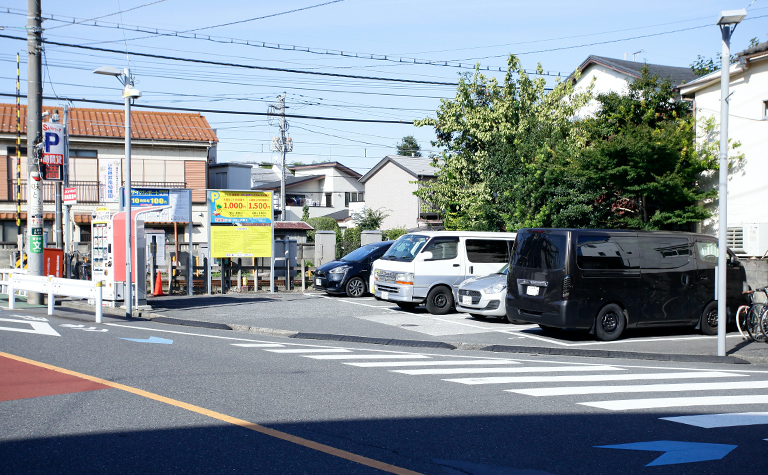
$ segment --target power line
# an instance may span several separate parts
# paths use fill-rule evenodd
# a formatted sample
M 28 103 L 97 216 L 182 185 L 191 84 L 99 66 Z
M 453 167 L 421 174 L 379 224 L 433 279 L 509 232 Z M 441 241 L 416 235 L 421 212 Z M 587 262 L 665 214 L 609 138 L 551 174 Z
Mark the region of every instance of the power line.
M 224 26 L 228 26 L 236 24 L 254 21 L 273 17 L 320 7 L 344 1 L 345 0 L 334 0 L 327 2 L 323 3 L 291 10 L 279 13 L 267 15 L 259 17 L 216 25 L 192 29 L 181 32 L 185 33 L 209 29 L 216 28 Z
M 229 63 L 205 60 L 189 58 L 184 58 L 136 52 L 124 51 L 80 45 L 57 42 L 43 39 L 43 44 L 48 44 L 65 47 L 120 54 L 125 54 L 160 59 L 180 61 L 248 69 L 273 71 L 300 74 L 315 75 L 355 79 L 421 84 L 450 86 L 454 87 L 459 84 L 453 83 L 404 79 L 367 76 L 346 75 L 342 74 L 313 71 L 308 71 L 249 65 L 234 63 Z M 22 41 L 27 41 L 27 39 L 8 35 L 0 35 L 0 38 L 5 38 Z
M 210 113 L 259 116 L 274 116 L 265 112 L 256 112 L 225 110 L 220 110 L 163 106 L 135 104 L 130 107 L 186 112 Z M 399 120 L 401 121 L 387 120 L 341 118 L 301 115 L 285 114 L 285 118 L 292 118 L 318 120 L 367 123 L 395 124 L 404 125 L 413 125 L 413 121 Z M 80 98 L 42 96 L 45 100 L 58 100 L 74 102 L 81 102 L 120 106 L 124 106 L 124 103 L 118 102 L 95 100 Z M 16 94 L 0 93 L 0 96 L 12 97 L 16 97 Z
M 141 5 L 125 10 L 118 11 L 118 12 L 105 15 L 71 23 L 69 24 L 61 25 L 49 28 L 46 28 L 46 30 L 50 30 L 83 23 L 88 21 L 92 21 L 111 16 L 118 15 L 138 9 L 149 6 L 166 1 L 167 0 L 157 0 L 150 3 L 145 4 Z

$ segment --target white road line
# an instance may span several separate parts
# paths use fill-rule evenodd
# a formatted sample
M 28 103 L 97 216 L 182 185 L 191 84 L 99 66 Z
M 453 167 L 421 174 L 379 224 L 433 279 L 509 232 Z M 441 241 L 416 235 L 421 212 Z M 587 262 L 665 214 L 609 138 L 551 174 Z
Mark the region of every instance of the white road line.
M 361 355 L 306 355 L 305 357 L 314 359 L 325 360 L 361 359 L 399 359 L 430 358 L 424 355 L 402 354 L 371 354 Z
M 358 305 L 385 310 L 388 310 L 394 312 L 395 310 L 388 307 L 377 305 L 370 305 L 359 302 L 349 300 L 341 299 L 330 297 L 326 295 L 320 295 L 310 294 L 314 296 L 318 296 L 322 298 L 331 299 L 337 301 L 341 301 L 347 303 Z
M 292 349 L 265 349 L 264 351 L 275 353 L 295 354 L 308 353 L 348 353 L 352 351 L 346 349 L 340 348 L 294 348 Z
M 652 380 L 668 379 L 672 380 L 681 379 L 704 378 L 719 378 L 745 376 L 741 374 L 721 372 L 700 372 L 696 373 L 656 373 L 634 374 L 623 374 L 564 376 L 540 376 L 530 377 L 528 376 L 508 377 L 469 378 L 447 379 L 444 381 L 455 382 L 469 385 L 492 384 L 533 383 L 545 383 L 564 382 L 607 381 Z
M 768 395 L 739 395 L 737 396 L 714 396 L 646 399 L 622 400 L 578 403 L 582 405 L 614 411 L 619 411 L 678 407 L 739 405 L 756 404 L 768 404 Z
M 623 369 L 610 366 L 558 366 L 554 367 L 524 367 L 498 368 L 449 368 L 402 370 L 390 370 L 391 372 L 412 375 L 428 375 L 451 374 L 471 374 L 494 373 L 519 373 L 562 372 L 608 371 L 624 371 Z
M 231 346 L 243 347 L 256 348 L 281 348 L 285 346 L 285 345 L 274 343 L 256 343 L 250 344 L 246 343 L 244 344 L 231 344 Z
M 768 388 L 768 381 L 739 381 L 736 382 L 698 383 L 676 384 L 630 385 L 612 386 L 594 386 L 560 387 L 505 390 L 509 392 L 532 396 L 562 396 L 596 394 L 632 393 L 655 392 L 711 391 L 741 389 L 761 389 Z
M 346 365 L 361 367 L 394 367 L 417 366 L 431 366 L 454 365 L 499 365 L 522 364 L 516 361 L 508 360 L 456 360 L 452 361 L 416 361 L 404 362 L 400 361 L 394 362 L 375 362 L 353 363 L 343 363 Z
M 764 425 L 768 424 L 768 412 L 748 412 L 744 413 L 709 414 L 690 416 L 664 417 L 660 419 L 703 428 L 711 428 L 732 427 L 752 425 Z

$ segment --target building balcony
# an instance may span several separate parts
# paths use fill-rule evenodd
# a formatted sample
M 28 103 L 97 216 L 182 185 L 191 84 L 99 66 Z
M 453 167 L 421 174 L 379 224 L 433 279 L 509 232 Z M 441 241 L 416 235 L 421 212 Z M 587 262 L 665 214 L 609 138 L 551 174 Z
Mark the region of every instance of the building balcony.
M 106 194 L 105 185 L 98 181 L 70 181 L 68 186 L 77 188 L 77 203 L 92 204 L 105 203 L 102 199 Z M 131 181 L 132 188 L 186 188 L 186 182 L 161 182 Z M 5 181 L 7 189 L 3 190 L 0 187 L 0 202 L 15 202 L 17 199 L 17 181 L 14 179 L 9 179 Z M 56 182 L 48 181 L 43 181 L 43 201 L 47 203 L 55 203 Z M 20 198 L 22 202 L 26 202 L 27 194 L 27 180 L 21 180 Z

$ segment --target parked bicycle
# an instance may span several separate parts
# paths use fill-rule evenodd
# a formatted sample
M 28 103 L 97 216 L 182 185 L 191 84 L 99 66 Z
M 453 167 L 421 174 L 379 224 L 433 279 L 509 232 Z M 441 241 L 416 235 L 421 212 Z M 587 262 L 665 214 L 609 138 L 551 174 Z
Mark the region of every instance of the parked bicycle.
M 740 306 L 737 311 L 736 320 L 739 331 L 745 340 L 764 341 L 768 338 L 768 305 L 765 303 L 768 302 L 768 287 L 758 290 L 749 290 L 742 293 L 750 296 L 750 305 Z M 754 293 L 759 291 L 763 292 L 766 296 L 766 302 L 754 302 Z

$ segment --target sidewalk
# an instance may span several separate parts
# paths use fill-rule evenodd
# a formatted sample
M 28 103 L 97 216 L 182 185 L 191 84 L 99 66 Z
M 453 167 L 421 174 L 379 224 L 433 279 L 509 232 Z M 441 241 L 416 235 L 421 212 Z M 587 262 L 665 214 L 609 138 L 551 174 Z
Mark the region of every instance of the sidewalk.
M 690 328 L 666 328 L 629 331 L 617 342 L 597 342 L 592 335 L 581 332 L 567 332 L 545 333 L 535 325 L 509 325 L 493 319 L 478 321 L 465 314 L 450 314 L 438 317 L 419 309 L 414 312 L 405 312 L 384 302 L 362 299 L 338 299 L 318 294 L 282 291 L 277 293 L 264 292 L 220 295 L 170 296 L 149 299 L 153 310 L 133 316 L 159 323 L 237 331 L 294 338 L 333 341 L 350 341 L 391 346 L 432 347 L 511 353 L 691 362 L 768 364 L 768 344 L 764 342 L 745 341 L 735 329 L 726 335 L 726 357 L 716 357 L 717 338 L 703 335 Z M 61 307 L 93 311 L 93 307 L 82 301 L 57 301 L 57 309 Z M 125 308 L 104 308 L 104 317 L 125 318 Z

